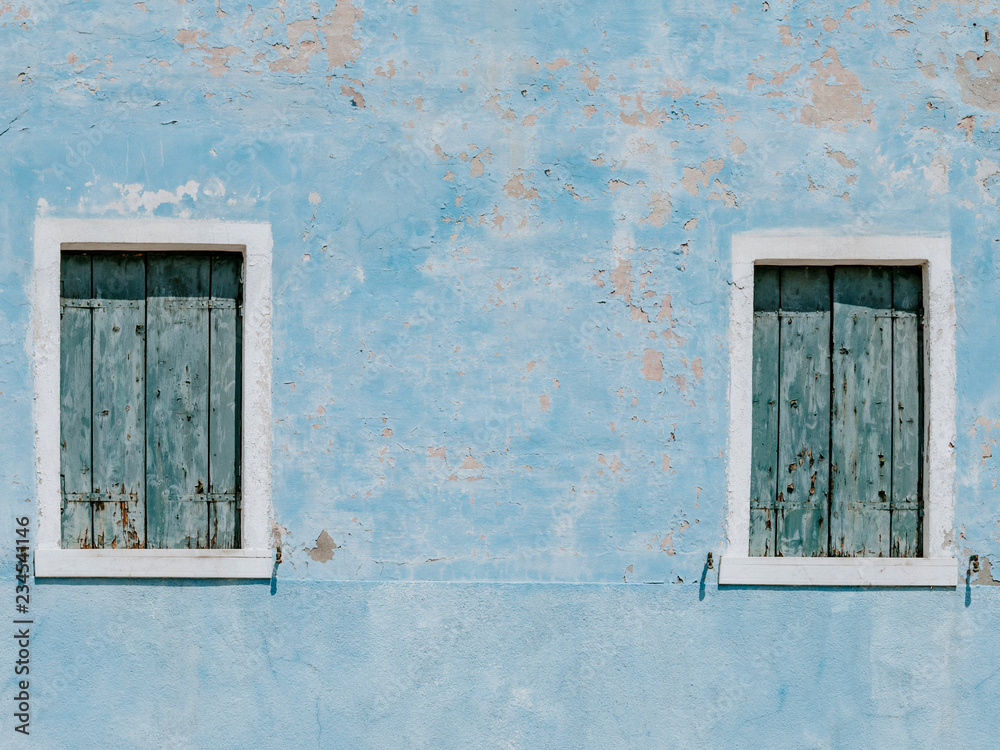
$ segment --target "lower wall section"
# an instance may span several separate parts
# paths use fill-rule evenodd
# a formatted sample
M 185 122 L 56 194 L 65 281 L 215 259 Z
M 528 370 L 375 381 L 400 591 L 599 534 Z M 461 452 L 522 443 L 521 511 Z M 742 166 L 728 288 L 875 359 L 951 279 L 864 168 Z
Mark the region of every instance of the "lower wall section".
M 1000 589 L 984 587 L 954 590 L 770 590 L 667 585 L 615 585 L 278 582 L 275 589 L 262 584 L 40 583 L 33 592 L 31 746 L 59 748 L 615 748 L 990 747 L 1000 708 Z

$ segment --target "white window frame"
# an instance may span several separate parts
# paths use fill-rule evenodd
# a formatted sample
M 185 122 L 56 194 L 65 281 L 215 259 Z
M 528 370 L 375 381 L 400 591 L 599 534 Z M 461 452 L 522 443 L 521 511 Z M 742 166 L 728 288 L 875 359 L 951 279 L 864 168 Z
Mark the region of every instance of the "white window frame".
M 957 586 L 958 568 L 953 549 L 954 530 L 956 406 L 955 313 L 950 244 L 948 237 L 892 236 L 836 236 L 805 233 L 797 234 L 734 234 L 732 240 L 732 279 L 730 302 L 730 416 L 727 472 L 728 476 L 727 549 L 720 562 L 719 584 L 842 586 Z M 923 269 L 924 319 L 924 406 L 923 528 L 924 556 L 920 558 L 849 558 L 749 557 L 750 495 L 752 428 L 753 288 L 755 265 L 774 265 L 921 265 Z
M 275 561 L 270 539 L 271 499 L 271 274 L 272 238 L 269 224 L 202 220 L 153 219 L 136 220 L 35 218 L 34 273 L 31 301 L 35 396 L 34 412 L 35 430 L 36 492 L 38 507 L 35 558 L 35 577 L 210 578 L 270 579 Z M 244 260 L 242 395 L 241 549 L 227 550 L 145 549 L 61 549 L 60 443 L 60 291 L 61 251 L 66 250 L 110 250 L 137 252 L 217 251 L 242 252 Z

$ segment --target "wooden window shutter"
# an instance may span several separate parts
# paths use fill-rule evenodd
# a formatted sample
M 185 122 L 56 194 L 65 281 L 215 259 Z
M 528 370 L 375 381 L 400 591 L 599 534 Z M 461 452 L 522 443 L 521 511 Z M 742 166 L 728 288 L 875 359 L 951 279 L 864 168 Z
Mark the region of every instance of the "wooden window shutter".
M 241 257 L 230 254 L 158 253 L 128 255 L 96 252 L 62 255 L 61 409 L 63 506 L 63 547 L 134 548 L 239 548 L 239 485 L 241 324 L 239 316 Z
M 842 267 L 758 267 L 755 276 L 755 292 L 750 554 L 758 556 L 920 556 L 922 435 L 921 269 L 913 267 L 846 266 Z

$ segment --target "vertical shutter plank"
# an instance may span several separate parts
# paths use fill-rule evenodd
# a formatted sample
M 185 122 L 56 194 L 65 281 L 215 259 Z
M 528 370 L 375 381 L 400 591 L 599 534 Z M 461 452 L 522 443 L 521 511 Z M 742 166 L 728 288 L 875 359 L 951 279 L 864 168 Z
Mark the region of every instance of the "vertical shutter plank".
M 234 499 L 230 501 L 217 500 L 209 504 L 209 547 L 222 549 L 239 548 L 239 509 L 235 498 L 239 488 L 238 471 L 240 436 L 240 386 L 239 369 L 241 342 L 240 320 L 235 307 L 220 307 L 211 309 L 210 419 L 209 442 L 210 450 L 209 493 L 232 493 Z M 241 257 L 233 254 L 213 257 L 211 273 L 211 299 L 239 302 Z
M 827 525 L 829 482 L 830 403 L 830 287 L 828 270 L 822 267 L 782 268 L 781 288 L 780 415 L 778 449 L 778 478 L 776 548 L 780 556 L 827 556 L 828 529 Z
M 88 493 L 92 491 L 92 431 L 91 390 L 92 386 L 91 309 L 76 307 L 62 308 L 60 339 L 60 462 L 63 493 Z M 93 546 L 91 503 L 69 502 L 63 504 L 61 519 L 61 547 L 66 548 L 89 548 Z M 89 255 L 82 253 L 63 253 L 61 263 L 61 297 L 72 299 L 90 298 L 92 292 L 91 261 Z
M 774 267 L 761 267 L 755 270 L 754 285 L 754 306 L 752 396 L 752 453 L 750 527 L 750 556 L 774 556 L 775 531 L 774 510 L 776 490 L 778 427 L 778 375 L 779 326 L 778 317 L 779 289 L 778 269 Z
M 918 557 L 922 554 L 920 514 L 919 509 L 922 455 L 921 450 L 922 419 L 921 408 L 921 370 L 918 314 L 921 308 L 921 268 L 894 268 L 893 291 L 893 371 L 892 375 L 893 437 L 891 535 L 891 555 L 895 557 Z M 905 503 L 906 507 L 895 507 Z
M 96 502 L 93 509 L 95 548 L 140 548 L 145 546 L 145 355 L 144 351 L 145 301 L 145 266 L 142 256 L 96 253 L 93 257 L 93 297 L 108 303 L 93 310 L 93 398 L 94 446 L 93 489 L 95 493 L 121 494 L 127 497 L 125 501 Z
M 207 306 L 195 307 L 191 298 L 206 300 L 209 295 L 209 256 L 164 254 L 149 254 L 147 263 L 147 546 L 157 548 L 208 548 L 208 516 L 206 502 L 191 502 L 191 496 L 208 492 L 209 313 Z
M 892 455 L 891 362 L 891 269 L 876 267 L 839 267 L 834 270 L 834 303 L 833 310 L 834 354 L 833 481 L 831 524 L 833 554 L 845 556 L 889 556 L 890 516 L 888 511 Z

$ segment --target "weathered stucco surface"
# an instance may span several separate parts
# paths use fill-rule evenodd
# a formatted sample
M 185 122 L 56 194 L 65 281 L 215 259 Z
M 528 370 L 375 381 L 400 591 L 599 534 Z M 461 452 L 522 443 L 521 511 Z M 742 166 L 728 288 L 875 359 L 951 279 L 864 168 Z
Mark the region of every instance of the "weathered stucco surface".
M 33 742 L 44 748 L 134 747 L 257 747 L 262 737 L 289 747 L 990 747 L 1000 709 L 1000 604 L 988 561 L 1000 559 L 1000 464 L 992 452 L 1000 431 L 1000 220 L 998 8 L 991 2 L 686 2 L 493 2 L 350 0 L 252 5 L 222 2 L 0 2 L 0 323 L 4 571 L 12 579 L 13 517 L 34 513 L 29 321 L 32 229 L 36 217 L 170 216 L 271 222 L 274 236 L 273 505 L 282 562 L 272 583 L 43 583 L 34 587 Z M 725 550 L 729 251 L 732 232 L 805 228 L 821 233 L 950 235 L 954 262 L 958 359 L 956 555 L 987 563 L 956 591 L 719 589 L 704 560 Z

